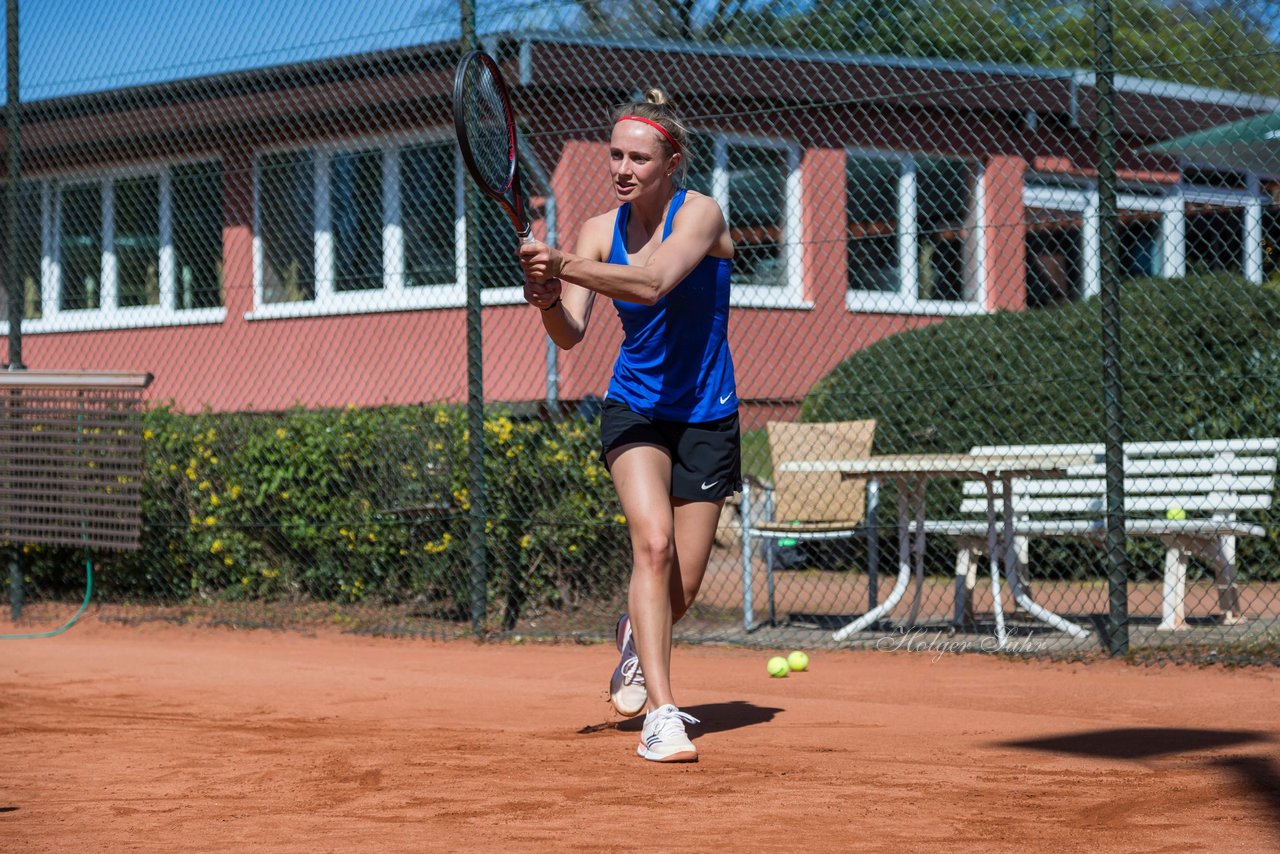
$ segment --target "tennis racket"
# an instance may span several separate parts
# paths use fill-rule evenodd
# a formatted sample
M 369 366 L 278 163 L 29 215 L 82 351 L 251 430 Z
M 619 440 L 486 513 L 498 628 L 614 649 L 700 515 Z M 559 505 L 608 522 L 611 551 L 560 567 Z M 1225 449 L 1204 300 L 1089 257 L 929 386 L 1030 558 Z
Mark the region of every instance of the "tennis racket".
M 508 91 L 497 63 L 486 53 L 474 49 L 462 57 L 456 70 L 453 92 L 453 113 L 457 140 L 466 167 L 479 188 L 502 206 L 522 243 L 533 241 L 519 182 L 517 131 Z

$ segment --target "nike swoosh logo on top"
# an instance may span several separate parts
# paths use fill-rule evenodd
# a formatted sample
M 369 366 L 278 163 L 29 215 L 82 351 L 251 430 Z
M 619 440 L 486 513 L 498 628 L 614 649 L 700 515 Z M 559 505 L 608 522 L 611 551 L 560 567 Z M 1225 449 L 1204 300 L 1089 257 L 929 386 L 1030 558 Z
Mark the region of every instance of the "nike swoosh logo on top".
M 729 394 L 719 398 L 719 402 L 722 404 L 726 402 L 735 395 L 733 392 L 729 393 Z
M 701 485 L 701 489 L 704 490 L 710 489 L 718 483 L 718 480 L 712 482 L 709 484 L 704 481 Z

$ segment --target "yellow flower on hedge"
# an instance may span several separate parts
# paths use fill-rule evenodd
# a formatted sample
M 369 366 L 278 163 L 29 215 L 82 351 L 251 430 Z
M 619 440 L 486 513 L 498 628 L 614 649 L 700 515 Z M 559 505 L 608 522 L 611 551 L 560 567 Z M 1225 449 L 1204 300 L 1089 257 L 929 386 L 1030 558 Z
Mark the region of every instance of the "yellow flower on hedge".
M 434 423 L 437 425 L 446 425 L 450 423 L 449 413 L 443 409 L 438 409 L 435 414 L 434 419 Z
M 204 480 L 199 483 L 197 488 L 201 491 L 207 490 L 212 486 L 208 480 Z
M 621 524 L 626 524 L 626 517 L 621 514 L 616 514 L 613 518 L 616 523 Z
M 229 490 L 230 495 L 232 499 L 238 498 L 242 491 L 241 487 L 238 485 L 232 485 Z
M 514 432 L 514 428 L 510 420 L 503 415 L 494 420 L 485 424 L 486 429 L 495 435 L 499 444 L 504 444 L 510 440 Z
M 441 538 L 439 542 L 432 541 L 423 545 L 423 550 L 432 554 L 437 554 L 445 551 L 452 541 L 451 535 L 446 532 Z
M 216 524 L 216 518 L 211 515 L 204 517 L 204 525 L 210 527 Z
M 530 547 L 532 542 L 532 537 L 527 534 L 522 536 L 519 542 L 520 549 L 526 550 Z
M 224 546 L 221 540 L 215 540 L 210 547 L 210 553 L 217 554 L 223 551 Z
M 283 428 L 277 428 L 275 432 L 277 439 L 283 440 L 288 436 L 287 431 Z
M 143 433 L 144 440 L 151 440 L 154 434 L 150 429 L 146 429 Z

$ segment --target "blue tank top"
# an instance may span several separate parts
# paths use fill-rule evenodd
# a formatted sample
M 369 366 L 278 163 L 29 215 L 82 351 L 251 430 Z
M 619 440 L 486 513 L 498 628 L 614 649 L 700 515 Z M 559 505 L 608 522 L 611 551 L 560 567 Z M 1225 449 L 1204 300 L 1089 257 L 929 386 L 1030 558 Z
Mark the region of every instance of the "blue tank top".
M 615 363 L 607 398 L 624 402 L 637 413 L 665 420 L 698 423 L 724 418 L 737 412 L 735 376 L 727 339 L 731 260 L 707 256 L 672 290 L 652 306 L 613 300 L 624 330 L 624 340 Z M 630 211 L 629 202 L 618 209 L 609 263 L 628 265 L 625 237 Z M 669 237 L 675 215 L 685 201 L 686 190 L 680 187 L 673 196 L 664 225 L 662 239 Z

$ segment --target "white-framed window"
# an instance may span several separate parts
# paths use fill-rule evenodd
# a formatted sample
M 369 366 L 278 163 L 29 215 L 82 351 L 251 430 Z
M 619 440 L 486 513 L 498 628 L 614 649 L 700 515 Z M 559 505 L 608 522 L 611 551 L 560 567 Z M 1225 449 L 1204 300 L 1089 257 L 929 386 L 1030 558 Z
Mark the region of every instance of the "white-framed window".
M 1118 272 L 1122 279 L 1149 277 L 1178 278 L 1190 273 L 1226 270 L 1260 283 L 1263 276 L 1263 196 L 1246 188 L 1184 183 L 1177 185 L 1123 186 L 1117 194 L 1117 224 Z M 1098 192 L 1094 181 L 1028 176 L 1023 195 L 1027 213 L 1027 273 L 1028 303 L 1031 307 L 1050 306 L 1096 295 L 1100 289 L 1100 244 Z
M 223 319 L 222 166 L 215 160 L 144 165 L 90 174 L 56 177 L 25 183 L 20 198 L 20 231 L 17 257 L 24 288 L 24 331 L 33 333 L 219 322 Z
M 718 134 L 694 133 L 692 143 L 692 159 L 686 185 L 715 199 L 725 214 L 735 247 L 731 304 L 746 307 L 804 307 L 802 239 L 800 145 L 784 140 Z
M 937 314 L 974 313 L 984 311 L 985 287 L 982 238 L 983 218 L 980 165 L 960 158 L 850 150 L 846 152 L 846 250 L 848 281 L 846 304 L 850 311 L 888 313 Z
M 440 136 L 434 138 L 370 140 L 316 147 L 260 151 L 254 163 L 254 309 L 251 318 L 339 314 L 464 305 L 466 270 L 462 172 L 454 140 Z M 515 265 L 513 254 L 495 247 L 491 266 L 486 251 L 476 274 L 482 277 L 486 303 L 520 300 L 519 277 L 496 275 L 496 268 Z M 479 228 L 484 234 L 496 203 L 481 201 Z M 511 226 L 503 225 L 502 237 L 511 241 Z
M 1184 164 L 1179 191 L 1184 201 L 1185 273 L 1233 272 L 1254 283 L 1262 283 L 1266 267 L 1264 211 L 1273 201 L 1263 191 L 1257 174 Z

